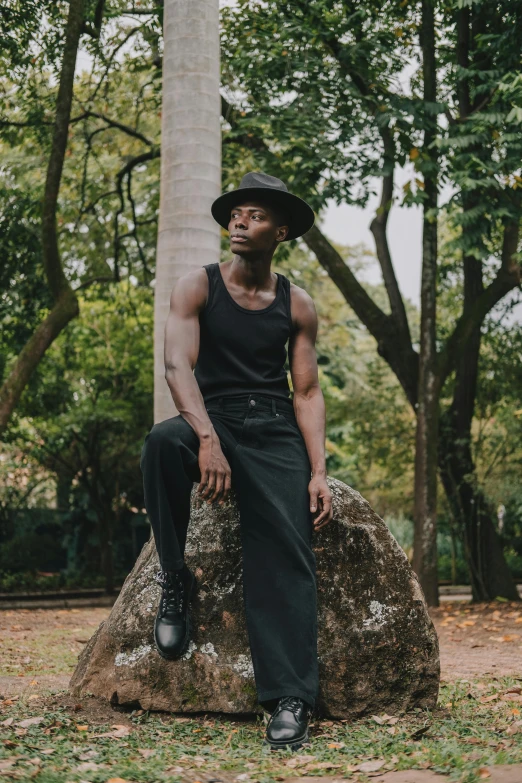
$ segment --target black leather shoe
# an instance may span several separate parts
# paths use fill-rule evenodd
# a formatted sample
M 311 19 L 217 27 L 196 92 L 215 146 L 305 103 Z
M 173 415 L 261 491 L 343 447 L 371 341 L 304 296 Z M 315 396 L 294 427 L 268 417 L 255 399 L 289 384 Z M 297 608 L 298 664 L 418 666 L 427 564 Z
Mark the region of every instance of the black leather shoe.
M 289 696 L 280 698 L 267 724 L 265 741 L 273 749 L 286 748 L 290 747 L 293 751 L 299 749 L 303 743 L 308 742 L 308 725 L 312 711 L 310 706 L 301 698 Z
M 197 584 L 196 577 L 185 564 L 183 568 L 177 571 L 159 571 L 156 576 L 156 580 L 162 587 L 162 593 L 156 617 L 154 628 L 154 635 L 156 647 L 160 655 L 167 660 L 175 660 L 181 657 L 187 650 L 190 638 L 191 628 L 189 609 L 189 603 L 195 592 Z

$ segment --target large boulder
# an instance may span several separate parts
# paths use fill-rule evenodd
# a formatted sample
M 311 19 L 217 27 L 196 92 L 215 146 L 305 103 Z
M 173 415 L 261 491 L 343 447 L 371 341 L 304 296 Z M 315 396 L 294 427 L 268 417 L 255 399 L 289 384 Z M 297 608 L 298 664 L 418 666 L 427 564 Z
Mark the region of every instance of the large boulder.
M 238 509 L 233 493 L 227 505 L 198 505 L 194 488 L 186 558 L 187 564 L 197 572 L 200 588 L 193 606 L 194 635 L 185 657 L 172 663 L 160 657 L 154 646 L 153 624 L 161 590 L 153 578 L 159 566 L 153 539 L 145 545 L 133 569 L 128 576 L 107 620 L 103 622 L 82 652 L 70 683 L 73 694 L 91 693 L 119 704 L 138 704 L 144 709 L 188 712 L 215 711 L 231 713 L 259 712 L 247 636 L 243 603 L 241 553 Z M 438 641 L 421 589 L 405 555 L 386 526 L 361 495 L 338 480 L 327 479 L 333 496 L 333 521 L 314 536 L 317 562 L 318 596 L 320 691 L 317 707 L 320 714 L 340 719 L 384 711 L 394 714 L 415 707 L 435 707 L 439 681 Z

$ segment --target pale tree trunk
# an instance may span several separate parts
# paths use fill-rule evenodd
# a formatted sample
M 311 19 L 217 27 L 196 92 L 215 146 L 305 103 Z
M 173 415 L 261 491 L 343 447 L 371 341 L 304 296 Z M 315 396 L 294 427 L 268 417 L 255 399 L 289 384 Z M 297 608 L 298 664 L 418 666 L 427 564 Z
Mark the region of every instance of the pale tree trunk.
M 164 330 L 172 288 L 179 277 L 193 269 L 219 260 L 220 246 L 220 230 L 210 211 L 212 201 L 220 194 L 221 185 L 220 70 L 219 0 L 164 0 L 163 99 L 160 210 L 156 267 L 154 330 L 154 421 L 158 422 L 177 414 L 165 377 L 164 358 Z

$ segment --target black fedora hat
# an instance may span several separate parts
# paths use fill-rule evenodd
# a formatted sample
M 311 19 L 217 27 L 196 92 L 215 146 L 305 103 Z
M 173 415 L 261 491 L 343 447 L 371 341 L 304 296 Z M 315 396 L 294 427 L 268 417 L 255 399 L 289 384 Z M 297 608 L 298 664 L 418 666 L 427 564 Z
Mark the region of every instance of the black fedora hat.
M 261 172 L 249 172 L 244 175 L 238 188 L 224 193 L 213 202 L 211 208 L 212 217 L 224 228 L 228 229 L 231 209 L 249 200 L 259 199 L 274 207 L 280 207 L 288 215 L 289 229 L 285 241 L 297 238 L 308 231 L 314 224 L 315 218 L 314 211 L 308 203 L 299 197 L 289 192 L 284 182 L 277 178 Z

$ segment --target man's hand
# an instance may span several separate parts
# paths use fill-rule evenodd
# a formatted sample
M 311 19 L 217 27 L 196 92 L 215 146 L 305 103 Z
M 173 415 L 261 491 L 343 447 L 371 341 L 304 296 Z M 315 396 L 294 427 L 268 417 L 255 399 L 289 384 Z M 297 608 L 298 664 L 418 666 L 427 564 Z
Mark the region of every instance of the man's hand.
M 212 429 L 210 436 L 200 440 L 198 460 L 201 476 L 201 480 L 198 489 L 199 495 L 209 503 L 219 499 L 219 504 L 223 505 L 228 496 L 231 486 L 231 468 L 223 453 L 217 433 Z
M 313 522 L 315 532 L 330 522 L 332 518 L 332 497 L 327 483 L 326 476 L 319 475 L 313 476 L 308 486 L 310 498 L 310 511 L 319 513 Z

